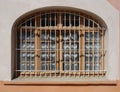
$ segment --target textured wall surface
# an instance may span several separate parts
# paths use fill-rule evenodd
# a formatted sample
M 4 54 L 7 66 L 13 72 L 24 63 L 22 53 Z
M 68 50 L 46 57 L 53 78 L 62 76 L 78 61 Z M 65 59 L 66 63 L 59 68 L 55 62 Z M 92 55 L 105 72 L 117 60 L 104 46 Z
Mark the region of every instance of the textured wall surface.
M 107 0 L 0 0 L 0 12 L 1 10 L 0 17 L 0 63 L 0 92 L 75 92 L 120 92 L 120 79 L 119 79 L 120 75 L 120 64 L 119 54 L 120 44 L 119 46 L 120 38 L 119 34 L 120 28 L 119 30 L 120 24 L 118 10 L 120 11 L 120 0 L 108 0 L 109 2 L 108 4 Z M 11 49 L 11 33 L 13 25 L 15 22 L 20 16 L 25 14 L 25 13 L 30 11 L 36 9 L 43 7 L 47 7 L 48 6 L 65 6 L 78 8 L 87 10 L 88 11 L 92 12 L 100 16 L 106 23 L 108 27 L 108 34 L 109 32 L 108 38 L 109 42 L 108 43 L 109 58 L 107 63 L 109 63 L 107 69 L 109 71 L 107 75 L 108 79 L 113 80 L 117 80 L 119 81 L 115 81 L 115 83 L 102 84 L 102 86 L 99 82 L 96 86 L 96 84 L 88 85 L 87 81 L 84 86 L 82 83 L 81 83 L 77 85 L 51 85 L 47 84 L 41 85 L 29 84 L 19 85 L 19 83 L 17 81 L 18 85 L 14 84 L 10 84 L 8 85 L 5 81 L 10 81 L 11 79 L 11 53 L 13 49 Z M 115 8 L 112 7 L 114 6 Z
M 119 76 L 119 49 L 118 51 L 119 45 L 119 15 L 118 11 L 114 8 L 105 0 L 94 0 L 90 1 L 86 0 L 48 0 L 29 0 L 29 2 L 24 0 L 0 0 L 0 12 L 1 10 L 0 20 L 3 20 L 1 21 L 0 22 L 0 80 L 11 80 L 11 66 L 12 68 L 11 61 L 11 53 L 13 49 L 11 49 L 11 33 L 13 25 L 17 19 L 21 16 L 22 16 L 28 12 L 33 10 L 45 7 L 55 6 L 72 7 L 89 11 L 97 15 L 103 19 L 107 25 L 108 29 L 108 38 L 107 45 L 108 43 L 107 52 L 107 62 L 106 70 L 108 71 L 106 77 L 107 79 L 112 80 L 118 80 Z
M 117 9 L 118 9 L 119 13 L 120 11 L 120 0 L 108 0 L 111 4 L 112 5 Z

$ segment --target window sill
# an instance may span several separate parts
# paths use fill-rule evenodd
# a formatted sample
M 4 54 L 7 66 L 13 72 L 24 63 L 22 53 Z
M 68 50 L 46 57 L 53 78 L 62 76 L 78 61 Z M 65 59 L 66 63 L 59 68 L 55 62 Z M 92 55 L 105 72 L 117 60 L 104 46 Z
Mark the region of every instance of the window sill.
M 116 86 L 117 85 L 117 81 L 108 81 L 110 80 L 102 81 L 17 81 L 13 80 L 15 81 L 6 81 L 5 80 L 4 85 L 50 85 L 48 86 L 52 85 L 50 86 L 54 85 L 52 86 L 57 85 L 59 86 L 62 85 L 60 86 L 65 85 L 72 85 L 85 86 L 94 86 L 103 85 Z

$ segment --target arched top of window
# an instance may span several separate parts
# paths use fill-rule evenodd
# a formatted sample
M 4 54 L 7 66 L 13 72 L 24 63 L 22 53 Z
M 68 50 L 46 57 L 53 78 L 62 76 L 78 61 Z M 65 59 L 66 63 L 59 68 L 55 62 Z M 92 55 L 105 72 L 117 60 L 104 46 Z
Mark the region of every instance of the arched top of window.
M 61 9 L 57 10 L 58 9 L 54 10 L 56 9 L 52 10 L 46 10 L 33 13 L 28 16 L 24 17 L 21 21 L 20 20 L 17 26 L 18 27 L 43 27 L 58 26 L 60 24 L 63 26 L 61 27 L 66 27 L 71 26 L 71 27 L 75 26 L 82 27 L 102 28 L 106 28 L 106 26 L 104 22 L 101 18 L 94 14 L 87 12 L 79 11 L 81 12 L 77 11 L 78 12 L 67 10 L 59 10 Z

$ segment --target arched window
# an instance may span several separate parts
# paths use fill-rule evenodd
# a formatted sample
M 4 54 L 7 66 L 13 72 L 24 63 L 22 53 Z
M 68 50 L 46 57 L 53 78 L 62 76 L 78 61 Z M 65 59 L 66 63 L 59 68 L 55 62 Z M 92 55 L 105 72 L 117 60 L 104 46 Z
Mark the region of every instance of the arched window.
M 70 76 L 68 77 L 93 76 L 98 76 L 105 75 L 105 56 L 104 41 L 105 29 L 102 28 L 102 24 L 100 24 L 98 20 L 92 16 L 86 14 L 81 12 L 76 12 L 65 10 L 67 11 L 57 10 L 48 10 L 46 11 L 41 11 L 30 15 L 25 18 L 21 21 L 17 27 L 16 53 L 16 63 L 17 61 L 16 70 L 16 76 L 20 76 L 24 77 L 25 76 L 52 77 L 65 77 Z

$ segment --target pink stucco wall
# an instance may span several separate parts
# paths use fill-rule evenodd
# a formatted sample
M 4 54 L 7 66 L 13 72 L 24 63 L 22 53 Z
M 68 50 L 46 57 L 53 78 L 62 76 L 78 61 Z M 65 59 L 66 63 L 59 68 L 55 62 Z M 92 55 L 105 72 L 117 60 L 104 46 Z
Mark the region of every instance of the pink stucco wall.
M 120 0 L 108 0 L 117 10 L 119 10 L 120 13 Z

